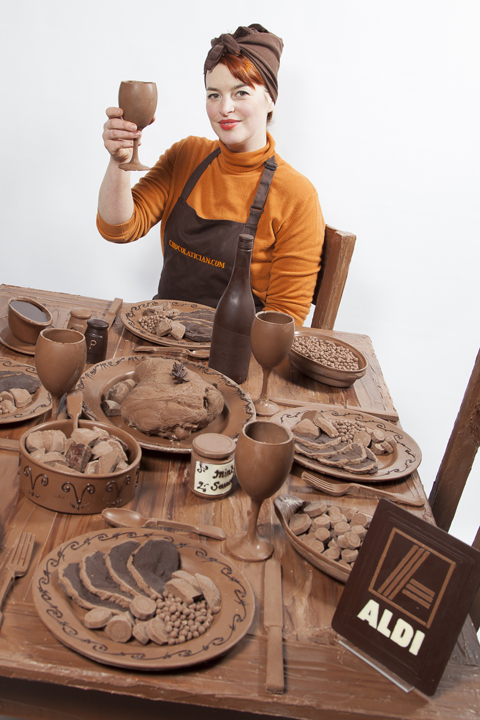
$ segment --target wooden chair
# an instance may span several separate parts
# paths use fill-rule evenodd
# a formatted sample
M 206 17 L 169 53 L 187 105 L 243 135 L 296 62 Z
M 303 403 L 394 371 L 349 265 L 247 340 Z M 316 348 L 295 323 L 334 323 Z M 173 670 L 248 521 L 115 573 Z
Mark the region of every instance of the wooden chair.
M 315 306 L 311 327 L 332 330 L 334 325 L 343 293 L 356 240 L 356 236 L 350 233 L 337 230 L 326 225 L 324 242 L 320 269 L 312 302 Z
M 449 530 L 480 444 L 480 351 L 479 351 L 461 406 L 434 484 L 430 494 L 429 500 L 437 525 L 446 531 Z M 480 626 L 480 591 L 469 613 L 477 632 Z M 480 528 L 473 543 L 473 547 L 480 550 Z

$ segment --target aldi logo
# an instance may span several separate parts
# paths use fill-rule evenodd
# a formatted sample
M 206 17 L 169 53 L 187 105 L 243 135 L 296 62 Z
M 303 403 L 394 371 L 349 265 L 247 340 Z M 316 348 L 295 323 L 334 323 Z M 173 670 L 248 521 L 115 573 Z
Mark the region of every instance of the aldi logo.
M 429 696 L 434 694 L 480 584 L 480 553 L 443 531 L 388 501 L 380 500 L 373 520 L 333 618 L 332 627 L 359 650 Z
M 372 594 L 419 623 L 430 627 L 452 576 L 456 563 L 445 555 L 416 540 L 410 535 L 396 528 L 393 528 L 384 551 L 381 556 L 369 587 Z M 425 583 L 424 578 L 428 578 L 429 588 Z

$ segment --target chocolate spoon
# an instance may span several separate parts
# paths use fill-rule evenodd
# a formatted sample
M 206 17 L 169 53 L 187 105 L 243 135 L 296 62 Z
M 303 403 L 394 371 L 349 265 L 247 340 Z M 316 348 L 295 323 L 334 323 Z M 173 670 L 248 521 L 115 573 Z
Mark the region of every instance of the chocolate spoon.
M 102 515 L 106 522 L 115 527 L 154 527 L 161 525 L 190 531 L 200 535 L 219 540 L 223 540 L 227 537 L 225 532 L 221 527 L 198 525 L 196 526 L 172 520 L 151 518 L 146 518 L 137 511 L 124 508 L 107 508 L 102 511 Z
M 78 419 L 82 412 L 83 394 L 81 390 L 75 390 L 69 393 L 68 393 L 66 397 L 67 411 L 73 422 L 73 430 L 78 429 Z

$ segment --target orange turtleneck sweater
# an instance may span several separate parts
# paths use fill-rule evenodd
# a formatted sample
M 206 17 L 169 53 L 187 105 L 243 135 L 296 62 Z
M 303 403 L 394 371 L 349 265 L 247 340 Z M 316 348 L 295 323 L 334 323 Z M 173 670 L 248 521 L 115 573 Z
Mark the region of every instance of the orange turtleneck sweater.
M 143 236 L 160 220 L 162 249 L 166 222 L 188 178 L 201 161 L 220 145 L 221 153 L 204 172 L 188 199 L 189 204 L 202 218 L 231 220 L 246 223 L 266 159 L 274 154 L 278 166 L 273 178 L 264 211 L 258 224 L 251 266 L 251 281 L 253 290 L 265 304 L 265 309 L 287 312 L 293 316 L 297 325 L 302 325 L 309 311 L 320 262 L 325 226 L 316 191 L 311 183 L 276 154 L 274 139 L 268 133 L 266 146 L 261 150 L 245 153 L 234 153 L 217 141 L 191 136 L 173 145 L 132 189 L 135 208 L 132 218 L 126 223 L 112 226 L 97 215 L 97 226 L 104 239 L 118 243 L 131 242 Z

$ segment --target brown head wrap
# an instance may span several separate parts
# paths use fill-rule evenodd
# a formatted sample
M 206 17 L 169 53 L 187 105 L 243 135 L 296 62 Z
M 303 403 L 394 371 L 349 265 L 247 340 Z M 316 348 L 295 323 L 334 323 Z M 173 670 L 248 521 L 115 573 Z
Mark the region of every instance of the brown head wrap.
M 275 35 L 269 32 L 259 24 L 253 24 L 247 27 L 241 26 L 232 34 L 222 34 L 219 38 L 214 38 L 211 42 L 212 47 L 207 56 L 204 67 L 204 75 L 218 64 L 224 54 L 229 53 L 235 54 L 240 53 L 249 59 L 256 67 L 265 82 L 268 92 L 275 103 L 278 96 L 278 85 L 277 78 L 280 62 L 280 58 L 283 48 L 283 41 Z

